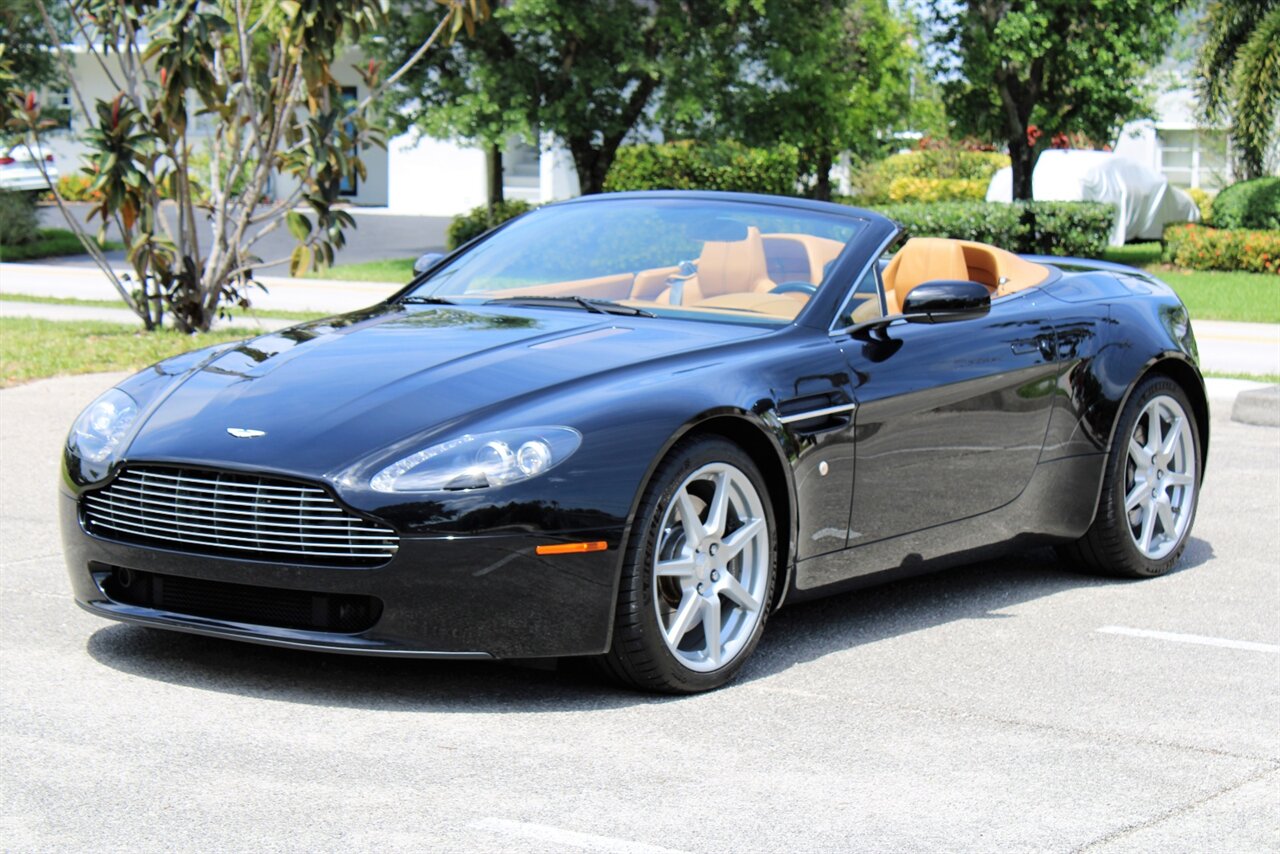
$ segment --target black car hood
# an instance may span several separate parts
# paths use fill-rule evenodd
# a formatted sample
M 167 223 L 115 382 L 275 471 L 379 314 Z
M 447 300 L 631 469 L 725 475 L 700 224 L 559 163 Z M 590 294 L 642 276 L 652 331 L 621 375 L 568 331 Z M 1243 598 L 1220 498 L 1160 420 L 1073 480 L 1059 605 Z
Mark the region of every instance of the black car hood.
M 490 407 L 578 379 L 639 362 L 767 333 L 770 329 L 744 325 L 602 315 L 559 309 L 514 309 L 510 307 L 384 306 L 280 331 L 243 342 L 183 377 L 148 417 L 128 448 L 126 460 L 185 461 L 313 475 L 324 473 L 436 427 L 445 427 Z M 264 431 L 259 438 L 233 438 L 227 428 Z

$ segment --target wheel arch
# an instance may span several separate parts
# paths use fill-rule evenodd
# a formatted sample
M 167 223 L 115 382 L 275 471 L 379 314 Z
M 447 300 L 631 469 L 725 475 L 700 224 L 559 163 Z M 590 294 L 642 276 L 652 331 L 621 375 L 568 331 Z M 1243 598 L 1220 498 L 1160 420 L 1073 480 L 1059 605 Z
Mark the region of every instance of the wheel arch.
M 793 474 L 782 444 L 782 437 L 757 415 L 737 408 L 725 408 L 707 412 L 685 424 L 671 436 L 652 460 L 643 477 L 633 499 L 627 526 L 627 538 L 635 534 L 639 506 L 651 484 L 656 471 L 675 446 L 682 441 L 702 436 L 718 436 L 735 444 L 750 456 L 763 475 L 775 516 L 775 526 L 778 538 L 776 565 L 777 576 L 773 594 L 772 609 L 780 608 L 791 584 L 798 527 L 798 510 Z M 624 542 L 622 548 L 623 553 L 629 545 Z
M 1116 411 L 1116 418 L 1112 425 L 1109 447 L 1116 441 L 1115 432 L 1122 413 L 1134 391 L 1147 377 L 1155 375 L 1167 377 L 1182 388 L 1194 410 L 1200 447 L 1201 478 L 1207 463 L 1210 435 L 1209 406 L 1203 380 L 1198 368 L 1181 353 L 1169 352 L 1160 355 L 1146 363 L 1127 389 Z

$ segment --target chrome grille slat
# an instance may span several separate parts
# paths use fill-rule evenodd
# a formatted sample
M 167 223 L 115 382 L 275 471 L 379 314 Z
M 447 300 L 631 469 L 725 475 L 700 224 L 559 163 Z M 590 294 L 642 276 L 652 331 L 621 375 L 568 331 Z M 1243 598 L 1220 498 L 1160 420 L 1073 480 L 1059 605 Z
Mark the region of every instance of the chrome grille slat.
M 303 508 L 310 512 L 321 512 L 345 515 L 340 508 L 313 503 L 309 498 Z M 257 507 L 259 503 L 252 501 L 238 501 L 224 498 L 220 498 L 217 502 L 220 506 L 225 505 L 252 507 Z M 151 492 L 133 487 L 113 484 L 114 491 L 124 492 L 148 496 Z M 211 500 L 195 496 L 183 496 L 192 501 L 209 501 Z
M 327 494 L 321 489 L 315 487 L 299 486 L 278 486 L 245 484 L 232 481 L 208 480 L 209 479 L 182 475 L 176 476 L 150 471 L 146 471 L 137 478 L 138 482 L 149 482 L 153 480 L 159 480 L 183 483 L 196 483 L 210 485 L 220 489 L 224 489 L 238 487 L 252 491 L 264 489 L 275 491 L 287 492 L 291 494 L 312 494 L 327 498 Z M 129 481 L 134 479 L 129 472 L 120 476 L 121 480 Z
M 237 533 L 255 533 L 260 531 L 261 535 L 282 538 L 361 539 L 385 542 L 388 536 L 380 533 L 355 533 L 359 531 L 378 531 L 378 526 L 358 527 L 348 524 L 340 529 L 335 526 L 302 528 L 274 523 L 258 523 L 283 527 L 283 531 L 264 531 L 239 519 L 240 524 L 212 525 L 202 522 L 188 521 L 188 517 L 174 514 L 170 511 L 158 511 L 158 515 L 166 516 L 161 521 L 181 527 L 189 527 L 214 531 L 227 530 Z M 88 495 L 87 499 L 106 512 L 128 519 L 128 513 L 143 509 L 132 505 L 116 502 L 109 498 Z
M 190 486 L 181 482 L 157 482 L 129 479 L 121 481 L 126 484 L 150 490 L 158 487 L 177 491 L 216 495 L 214 496 L 230 495 L 240 498 L 259 498 L 264 497 L 270 499 L 280 498 L 295 501 L 326 504 L 331 502 L 327 495 L 321 493 L 317 495 L 308 493 L 293 496 L 281 493 L 269 493 L 265 495 L 250 491 L 239 491 L 228 488 L 224 489 Z
M 217 515 L 244 516 L 255 518 L 274 518 L 291 520 L 290 527 L 296 527 L 299 521 L 313 521 L 323 523 L 338 523 L 345 526 L 351 520 L 343 514 L 324 516 L 233 510 L 220 506 L 228 502 L 197 504 L 187 504 L 179 502 L 162 502 L 147 498 L 143 498 L 135 494 L 119 495 L 116 489 L 110 499 L 122 503 L 128 502 L 166 508 L 175 506 L 182 510 L 210 513 Z M 104 500 L 98 496 L 90 495 L 89 499 Z M 228 522 L 243 521 L 229 518 Z M 264 522 L 260 524 L 281 524 Z M 322 524 L 314 527 L 324 527 Z M 250 503 L 243 506 L 252 506 Z
M 87 530 L 107 538 L 134 543 L 180 544 L 195 552 L 217 554 L 220 550 L 267 559 L 309 560 L 332 564 L 375 565 L 390 559 L 398 550 L 398 537 L 392 529 L 357 516 L 342 508 L 324 489 L 256 475 L 172 468 L 130 467 L 104 488 L 85 494 L 82 503 Z

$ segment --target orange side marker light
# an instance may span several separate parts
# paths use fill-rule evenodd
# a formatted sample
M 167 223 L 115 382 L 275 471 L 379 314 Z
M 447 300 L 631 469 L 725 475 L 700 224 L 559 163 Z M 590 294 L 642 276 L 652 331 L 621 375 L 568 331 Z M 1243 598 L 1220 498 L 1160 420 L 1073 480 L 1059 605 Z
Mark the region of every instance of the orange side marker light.
M 536 546 L 536 554 L 541 555 L 574 554 L 604 551 L 608 548 L 607 541 L 595 541 L 591 542 L 584 542 L 544 545 Z

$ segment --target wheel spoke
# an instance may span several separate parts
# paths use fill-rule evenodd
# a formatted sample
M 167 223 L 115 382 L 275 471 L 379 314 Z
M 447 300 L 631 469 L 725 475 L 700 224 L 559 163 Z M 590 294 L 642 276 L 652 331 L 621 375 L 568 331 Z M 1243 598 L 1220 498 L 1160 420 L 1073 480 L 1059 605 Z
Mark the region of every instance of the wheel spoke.
M 721 560 L 726 563 L 736 557 L 744 548 L 750 542 L 764 529 L 764 519 L 752 519 L 747 521 L 730 536 L 722 541 L 720 551 Z
M 1144 498 L 1148 496 L 1149 492 L 1147 484 L 1138 482 L 1126 497 L 1124 507 L 1126 512 L 1130 511 L 1135 507 L 1142 503 Z
M 759 609 L 759 602 L 754 598 L 750 594 L 737 578 L 726 570 L 721 577 L 719 592 L 742 608 L 750 612 L 754 612 Z
M 682 556 L 671 560 L 659 561 L 655 566 L 655 574 L 659 577 L 693 578 L 694 570 L 694 564 L 692 558 Z
M 727 523 L 729 500 L 729 479 L 726 473 L 721 473 L 715 479 L 715 490 L 708 507 L 705 529 L 708 536 L 721 536 L 725 530 Z
M 1178 444 L 1183 423 L 1182 418 L 1178 417 L 1172 422 L 1168 433 L 1160 446 L 1160 457 L 1167 459 L 1172 458 Z
M 720 665 L 722 656 L 721 631 L 721 607 L 718 594 L 704 599 L 705 604 L 702 613 L 702 621 L 706 642 L 706 653 L 709 661 L 714 665 Z
M 1170 539 L 1174 538 L 1176 527 L 1171 505 L 1167 500 L 1163 500 L 1156 503 L 1156 508 L 1158 515 L 1165 537 Z
M 1158 408 L 1153 407 L 1148 414 L 1148 425 L 1147 442 L 1146 446 L 1150 455 L 1153 455 L 1159 452 L 1163 445 L 1163 434 L 1162 434 L 1160 413 Z
M 1138 443 L 1136 439 L 1131 437 L 1129 443 L 1129 455 L 1137 467 L 1141 468 L 1146 466 L 1150 460 L 1150 455 L 1146 448 Z
M 1154 526 L 1156 518 L 1156 509 L 1149 500 L 1144 503 L 1144 509 L 1140 536 L 1138 541 L 1138 545 L 1141 551 L 1145 553 L 1149 553 L 1151 548 L 1151 542 L 1154 530 Z
M 694 544 L 699 543 L 706 538 L 706 530 L 696 510 L 691 496 L 686 489 L 681 489 L 677 494 L 676 499 L 680 515 L 683 523 L 686 541 Z
M 1166 475 L 1165 482 L 1166 487 L 1171 487 L 1191 485 L 1195 479 L 1188 473 L 1168 471 Z
M 703 615 L 703 608 L 704 598 L 691 590 L 686 590 L 677 612 L 667 633 L 668 640 L 673 646 L 677 646 L 686 634 L 697 625 L 699 620 Z

